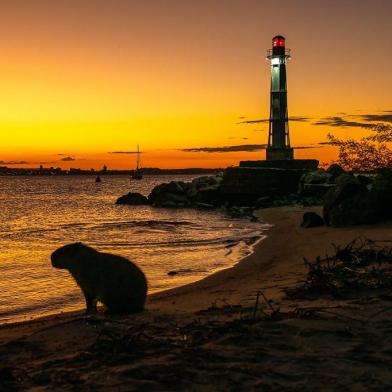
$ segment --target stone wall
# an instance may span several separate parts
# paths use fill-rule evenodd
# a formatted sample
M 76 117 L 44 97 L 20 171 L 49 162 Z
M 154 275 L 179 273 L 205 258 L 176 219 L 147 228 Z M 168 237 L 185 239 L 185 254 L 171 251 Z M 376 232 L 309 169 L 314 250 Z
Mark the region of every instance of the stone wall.
M 270 168 L 291 169 L 295 169 L 302 170 L 300 169 L 311 171 L 317 170 L 320 161 L 313 159 L 283 159 L 281 160 L 268 160 L 246 161 L 241 161 L 239 167 L 253 167 Z
M 250 201 L 256 199 L 261 196 L 282 196 L 297 192 L 300 178 L 308 170 L 300 169 L 290 169 L 290 170 L 278 168 L 254 167 L 234 167 L 225 169 L 221 185 L 221 191 L 228 200 L 232 199 L 241 199 Z

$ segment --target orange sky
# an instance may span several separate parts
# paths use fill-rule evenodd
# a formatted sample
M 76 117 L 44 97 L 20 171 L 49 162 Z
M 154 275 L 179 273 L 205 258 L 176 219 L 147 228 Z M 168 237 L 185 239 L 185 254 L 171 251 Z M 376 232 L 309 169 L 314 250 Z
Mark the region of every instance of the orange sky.
M 99 168 L 105 164 L 110 168 L 133 168 L 135 157 L 130 154 L 109 154 L 115 151 L 133 151 L 139 142 L 143 151 L 142 164 L 149 167 L 221 167 L 235 164 L 242 159 L 259 159 L 264 157 L 264 151 L 220 152 L 184 152 L 180 149 L 265 144 L 267 139 L 267 123 L 237 124 L 242 121 L 268 118 L 269 109 L 269 66 L 265 59 L 265 52 L 271 45 L 272 36 L 279 33 L 285 35 L 293 57 L 288 67 L 289 115 L 307 117 L 306 121 L 293 121 L 290 125 L 292 145 L 318 148 L 296 150 L 296 157 L 314 157 L 326 162 L 336 157 L 333 148 L 316 144 L 325 141 L 328 131 L 343 137 L 363 135 L 365 131 L 354 123 L 369 123 L 369 114 L 392 121 L 384 112 L 392 110 L 392 77 L 390 73 L 392 32 L 390 21 L 392 2 L 388 0 L 292 1 L 235 0 L 163 1 L 102 0 L 88 1 L 81 0 L 31 1 L 15 0 L 2 5 L 0 15 L 1 52 L 0 73 L 0 126 L 2 141 L 0 145 L 0 164 L 19 166 L 38 166 L 42 161 L 45 166 Z M 325 117 L 340 117 L 344 121 L 329 120 L 323 125 L 314 125 Z

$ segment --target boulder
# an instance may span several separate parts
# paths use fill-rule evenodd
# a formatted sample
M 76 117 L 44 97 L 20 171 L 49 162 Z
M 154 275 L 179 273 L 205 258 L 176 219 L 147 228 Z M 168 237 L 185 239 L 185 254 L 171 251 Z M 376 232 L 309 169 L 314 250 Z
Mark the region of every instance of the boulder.
M 364 175 L 360 174 L 356 176 L 356 178 L 359 182 L 360 183 L 365 186 L 369 189 L 371 189 L 373 185 L 374 181 L 374 176 L 368 175 Z
M 372 184 L 372 188 L 379 196 L 380 203 L 386 218 L 392 218 L 392 169 L 380 169 L 377 173 Z
M 199 190 L 205 188 L 213 189 L 217 189 L 220 185 L 222 181 L 222 175 L 217 175 L 213 176 L 204 176 L 193 179 L 191 183 L 195 188 Z
M 130 192 L 127 194 L 122 196 L 117 199 L 116 204 L 139 205 L 145 205 L 149 204 L 148 198 L 139 193 L 134 193 Z
M 316 213 L 314 212 L 305 212 L 303 216 L 303 220 L 301 224 L 301 227 L 305 228 L 309 228 L 322 226 L 324 225 L 324 221 L 323 218 Z
M 335 164 L 330 165 L 326 171 L 329 174 L 334 178 L 338 177 L 340 175 L 345 173 L 345 170 L 339 165 L 335 163 Z
M 344 174 L 339 175 L 335 180 L 336 185 L 341 187 L 346 185 L 351 184 L 361 185 L 360 180 L 359 182 L 358 178 L 351 174 L 347 173 L 342 173 Z
M 249 207 L 245 207 L 233 206 L 228 208 L 228 213 L 229 213 L 231 217 L 238 218 L 245 217 L 249 217 L 253 215 L 253 209 Z
M 222 175 L 216 175 L 214 176 L 204 176 L 196 178 L 189 183 L 173 181 L 169 183 L 160 184 L 152 190 L 148 198 L 152 206 L 161 207 L 167 206 L 174 207 L 174 202 L 177 207 L 187 207 L 191 205 L 197 206 L 197 204 L 212 206 L 223 204 L 220 189 L 220 185 L 222 181 Z M 204 208 L 199 206 L 198 208 Z
M 214 205 L 205 203 L 199 203 L 197 202 L 193 204 L 194 207 L 198 209 L 208 210 L 209 209 L 214 209 L 215 207 Z
M 182 206 L 191 204 L 185 192 L 184 183 L 172 181 L 173 182 L 160 184 L 153 188 L 151 192 L 148 197 L 149 202 L 153 205 L 159 207 L 174 207 L 177 203 L 182 203 Z
M 179 207 L 177 203 L 173 201 L 169 200 L 166 200 L 162 202 L 159 206 L 159 207 L 168 208 L 175 208 Z
M 336 227 L 341 227 L 362 224 L 368 224 L 380 221 L 383 217 L 379 195 L 375 190 L 369 190 L 353 176 L 348 174 L 342 174 L 336 179 L 337 185 L 327 192 L 324 201 L 323 216 L 326 224 Z
M 328 183 L 332 175 L 324 171 L 318 170 L 306 173 L 301 177 L 300 182 L 300 183 L 313 184 L 323 184 Z
M 255 205 L 256 208 L 267 208 L 271 206 L 273 202 L 273 198 L 270 196 L 264 196 L 260 197 L 256 200 Z
M 196 178 L 190 183 L 188 183 L 185 190 L 188 198 L 193 204 L 199 203 L 206 204 L 221 205 L 224 201 L 221 194 L 220 189 L 222 179 L 222 175 L 216 175 L 212 176 L 204 176 Z
M 302 176 L 299 182 L 299 187 L 298 192 L 301 196 L 306 197 L 323 197 L 327 192 L 333 185 L 331 183 L 332 175 L 324 171 L 319 170 L 306 173 Z

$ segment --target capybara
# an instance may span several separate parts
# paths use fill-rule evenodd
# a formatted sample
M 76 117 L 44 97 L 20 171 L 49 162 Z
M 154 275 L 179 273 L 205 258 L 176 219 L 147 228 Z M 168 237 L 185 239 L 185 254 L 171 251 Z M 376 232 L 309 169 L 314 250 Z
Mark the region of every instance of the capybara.
M 147 292 L 147 281 L 145 275 L 135 264 L 123 257 L 107 253 L 100 252 L 79 242 L 61 247 L 52 253 L 51 258 L 53 267 L 63 269 L 67 269 L 71 274 L 81 289 L 85 297 L 87 309 L 86 313 L 93 313 L 97 311 L 96 306 L 97 300 L 105 305 L 110 313 L 127 313 L 143 311 Z

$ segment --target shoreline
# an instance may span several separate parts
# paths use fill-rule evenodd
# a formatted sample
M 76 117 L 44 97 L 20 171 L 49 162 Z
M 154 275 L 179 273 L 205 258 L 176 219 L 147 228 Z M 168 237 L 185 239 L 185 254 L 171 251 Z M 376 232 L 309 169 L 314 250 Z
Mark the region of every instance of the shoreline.
M 159 290 L 153 290 L 147 297 L 147 303 L 149 298 L 156 295 L 178 289 L 203 280 L 219 272 L 233 267 L 254 253 L 256 246 L 267 237 L 266 233 L 270 227 L 263 227 L 269 225 L 268 223 L 261 221 L 259 222 L 262 226 L 258 231 L 257 239 L 253 239 L 257 237 L 245 237 L 238 240 L 238 238 L 234 244 L 228 244 L 227 247 L 231 254 L 234 249 L 234 253 L 238 253 L 236 258 L 234 259 L 225 256 L 226 261 L 224 266 L 211 269 L 206 275 L 200 277 L 196 275 L 192 278 L 192 274 L 186 282 L 173 287 Z M 53 319 L 72 317 L 83 315 L 85 309 L 82 307 L 78 309 L 64 310 L 60 310 L 56 312 L 38 315 L 37 316 L 29 315 L 18 317 L 14 320 L 4 321 L 0 322 L 0 331 L 5 328 L 10 327 L 17 327 L 20 325 L 31 324 L 43 322 L 49 322 Z M 241 242 L 249 250 L 247 254 L 241 255 Z M 187 273 L 178 272 L 178 276 L 186 278 L 187 277 Z M 253 240 L 249 243 L 246 241 Z
M 175 313 L 194 313 L 218 304 L 233 304 L 248 307 L 253 304 L 258 291 L 262 290 L 267 296 L 271 303 L 281 304 L 284 299 L 284 289 L 296 283 L 305 272 L 303 257 L 312 260 L 332 249 L 332 243 L 344 244 L 361 235 L 365 236 L 373 233 L 377 236 L 381 230 L 385 238 L 383 227 L 389 227 L 390 223 L 366 226 L 357 226 L 339 229 L 324 226 L 311 229 L 306 229 L 299 227 L 303 213 L 310 210 L 321 213 L 321 207 L 314 208 L 295 206 L 286 206 L 261 209 L 255 212 L 261 223 L 268 223 L 267 235 L 259 238 L 252 246 L 252 253 L 238 260 L 233 266 L 221 269 L 201 279 L 176 287 L 153 293 L 147 296 L 146 311 L 153 311 Z M 41 316 L 28 320 L 5 323 L 0 325 L 0 345 L 7 329 L 23 329 L 53 323 L 57 320 L 84 316 L 84 309 L 64 312 Z M 306 234 L 310 235 L 310 243 L 301 243 L 301 237 Z M 392 243 L 392 233 L 389 237 Z M 319 235 L 318 241 L 315 234 Z M 279 265 L 278 260 L 283 260 Z
M 334 390 L 356 386 L 358 390 L 389 390 L 392 385 L 392 377 L 389 364 L 392 359 L 392 341 L 389 337 L 392 326 L 392 296 L 372 295 L 358 292 L 356 297 L 343 300 L 320 296 L 315 299 L 285 299 L 285 289 L 293 286 L 304 277 L 306 270 L 302 258 L 312 259 L 333 249 L 331 244 L 344 245 L 360 236 L 392 243 L 392 222 L 374 225 L 345 228 L 318 227 L 310 229 L 300 228 L 302 213 L 311 210 L 319 212 L 319 208 L 279 207 L 257 211 L 260 218 L 273 224 L 267 237 L 255 246 L 255 251 L 233 267 L 219 271 L 197 282 L 149 296 L 145 311 L 137 314 L 120 316 L 97 315 L 85 316 L 79 312 L 0 327 L 0 375 L 0 389 L 81 390 L 104 390 L 127 387 L 131 390 L 220 390 L 243 389 L 258 390 L 264 387 L 269 390 Z M 266 299 L 261 308 L 254 305 L 260 291 Z M 275 309 L 278 317 L 274 318 Z

